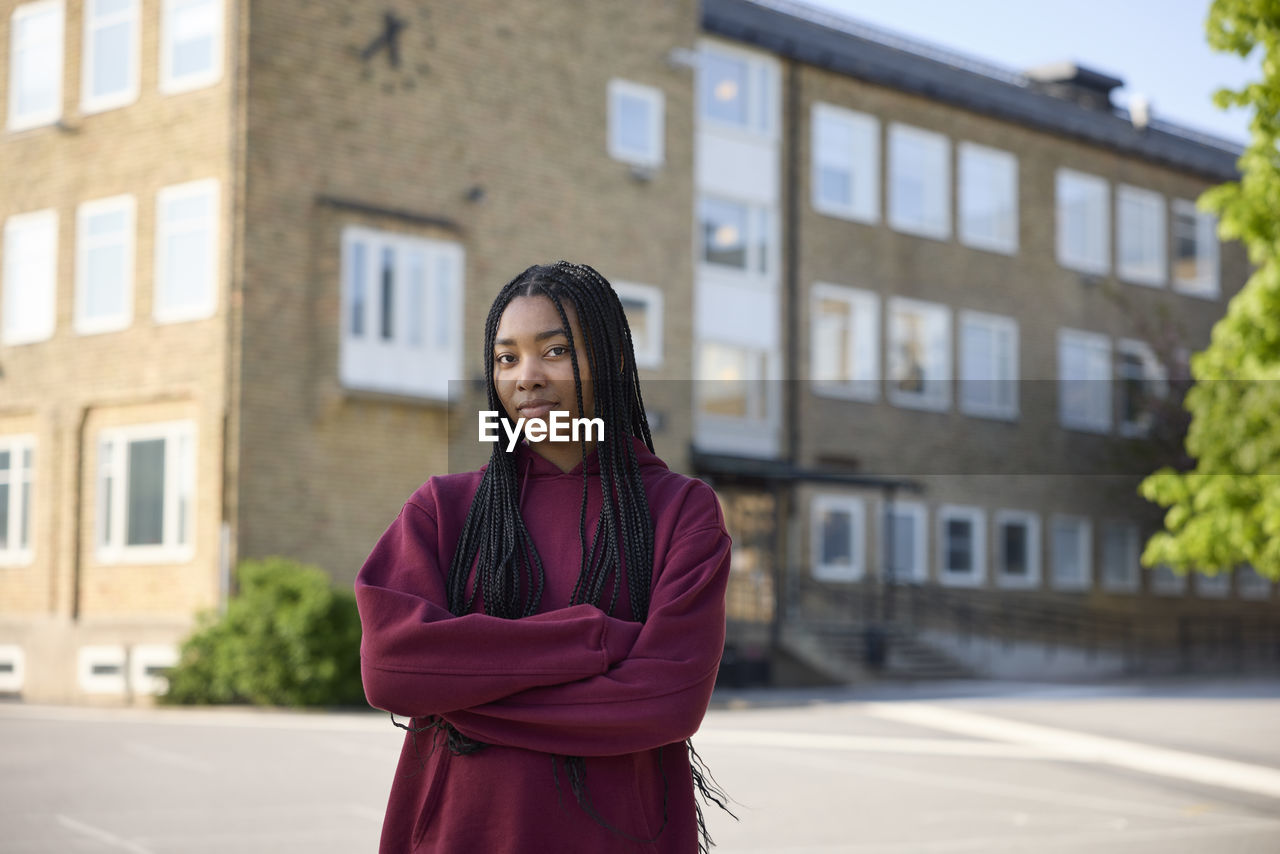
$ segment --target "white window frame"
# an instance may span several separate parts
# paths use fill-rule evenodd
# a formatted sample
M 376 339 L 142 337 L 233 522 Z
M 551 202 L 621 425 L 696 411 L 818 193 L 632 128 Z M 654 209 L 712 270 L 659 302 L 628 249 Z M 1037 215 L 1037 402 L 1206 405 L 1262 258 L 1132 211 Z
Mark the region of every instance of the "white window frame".
M 351 225 L 343 229 L 341 247 L 341 310 L 339 379 L 344 387 L 442 401 L 452 399 L 451 380 L 463 380 L 463 297 L 465 278 L 465 256 L 461 244 L 425 238 L 415 235 Z M 364 293 L 365 322 L 361 333 L 353 331 L 354 280 L 353 275 L 357 245 L 365 246 Z M 383 289 L 378 279 L 382 255 L 389 250 L 394 260 L 391 327 L 389 337 L 383 329 Z M 415 298 L 410 275 L 410 262 L 415 256 L 422 260 L 422 289 Z M 421 340 L 413 342 L 415 328 Z M 416 298 L 419 312 L 412 311 Z
M 75 331 L 80 334 L 95 334 L 128 328 L 132 321 L 135 266 L 134 258 L 136 237 L 136 201 L 132 195 L 122 195 L 83 203 L 77 209 L 76 274 L 76 292 Z M 89 274 L 88 254 L 91 249 L 111 244 L 88 235 L 88 220 L 93 216 L 118 211 L 125 213 L 126 223 L 123 238 L 123 265 L 121 286 L 123 290 L 121 313 L 99 317 L 91 317 L 86 314 L 88 304 Z
M 1058 262 L 1061 266 L 1087 274 L 1104 275 L 1110 270 L 1110 190 L 1108 182 L 1101 177 L 1060 167 L 1056 172 L 1055 191 L 1056 242 Z M 1084 226 L 1087 230 L 1082 236 L 1085 246 L 1083 251 L 1077 252 L 1068 239 L 1068 229 L 1072 224 L 1066 215 L 1064 198 L 1070 188 L 1092 196 L 1087 202 L 1090 209 L 1086 211 Z
M 1116 189 L 1117 277 L 1131 283 L 1163 288 L 1167 280 L 1167 267 L 1168 263 L 1166 206 L 1164 197 L 1156 192 L 1120 183 Z M 1133 264 L 1126 261 L 1125 248 L 1133 241 L 1143 242 L 1152 241 L 1148 248 L 1151 254 L 1150 263 Z M 1137 222 L 1129 215 L 1141 210 Z
M 871 224 L 878 223 L 880 218 L 880 121 L 872 115 L 823 103 L 815 103 L 811 110 L 810 140 L 811 154 L 811 200 L 814 210 L 820 213 L 853 221 Z M 848 172 L 852 189 L 848 204 L 822 196 L 821 170 L 824 166 L 841 167 Z M 852 141 L 849 150 L 842 152 L 830 152 L 821 143 L 825 125 L 842 125 Z
M 160 93 L 168 95 L 186 92 L 214 84 L 222 79 L 225 47 L 225 5 L 223 0 L 163 0 L 161 35 L 159 47 L 160 61 Z M 211 2 L 214 6 L 214 26 L 212 32 L 212 66 L 202 71 L 176 76 L 173 70 L 174 35 L 173 26 L 175 8 L 181 5 L 191 5 L 198 2 Z
M 950 140 L 944 134 L 900 123 L 890 123 L 888 141 L 889 224 L 893 229 L 905 233 L 945 241 L 951 237 L 951 159 Z M 902 210 L 897 181 L 899 170 L 919 168 L 923 173 L 922 219 L 912 219 Z M 922 147 L 925 159 L 919 164 L 905 163 L 900 145 L 914 144 Z
M 654 168 L 661 166 L 664 161 L 665 116 L 664 92 L 657 88 L 617 78 L 609 80 L 607 113 L 608 119 L 608 150 L 611 158 L 643 167 Z M 630 148 L 624 143 L 621 133 L 621 103 L 623 99 L 633 99 L 644 104 L 648 112 L 646 132 L 647 142 L 643 149 Z
M 1039 515 L 1030 511 L 1000 509 L 995 512 L 993 522 L 995 533 L 993 552 L 995 580 L 1000 587 L 1010 589 L 1033 589 L 1041 586 L 1041 528 Z M 1005 571 L 1003 528 L 1009 525 L 1022 525 L 1026 527 L 1027 571 L 1025 576 L 1012 575 Z
M 1217 217 L 1211 213 L 1199 211 L 1193 201 L 1176 198 L 1173 202 L 1174 218 L 1174 240 L 1177 241 L 1177 215 L 1192 216 L 1196 232 L 1197 277 L 1192 279 L 1178 278 L 1176 266 L 1171 277 L 1173 291 L 1181 294 L 1202 299 L 1216 300 L 1220 295 L 1219 274 L 1219 243 L 1217 235 Z M 1202 269 L 1207 270 L 1207 274 L 1200 273 Z
M 7 129 L 14 132 L 57 123 L 62 114 L 63 82 L 65 55 L 65 5 L 63 0 L 39 0 L 17 6 L 10 17 L 9 81 Z M 23 81 L 19 69 L 19 54 L 26 48 L 18 43 L 19 26 L 25 19 L 48 13 L 56 13 L 56 59 L 51 70 L 53 77 L 53 103 L 48 108 L 23 114 L 17 112 L 19 100 L 18 93 Z
M 1239 598 L 1247 600 L 1263 601 L 1271 599 L 1273 582 L 1259 573 L 1253 566 L 1247 564 L 1236 567 L 1235 572 L 1236 591 Z
M 743 283 L 755 283 L 762 286 L 771 281 L 778 265 L 779 243 L 776 218 L 771 206 L 710 193 L 703 193 L 698 195 L 698 204 L 695 219 L 697 262 L 700 268 L 713 274 L 738 276 Z M 736 206 L 743 210 L 745 225 L 745 267 L 739 267 L 708 260 L 702 216 L 703 205 L 708 202 Z
M 17 694 L 23 690 L 25 682 L 25 654 L 22 647 L 12 644 L 0 645 L 0 664 L 7 664 L 11 667 L 8 673 L 0 671 L 0 693 Z
M 140 62 L 139 57 L 140 27 L 139 0 L 130 0 L 130 6 L 127 10 L 108 16 L 95 15 L 98 0 L 85 0 L 84 14 L 81 89 L 81 111 L 86 115 L 124 106 L 134 103 L 139 95 Z M 94 37 L 99 29 L 121 23 L 126 21 L 129 26 L 129 48 L 127 58 L 126 85 L 122 90 L 93 96 L 96 52 Z
M 1232 573 L 1228 571 L 1221 571 L 1211 575 L 1197 571 L 1193 573 L 1192 585 L 1195 595 L 1202 598 L 1225 599 L 1230 596 L 1231 588 Z
M 9 493 L 7 528 L 10 542 L 6 547 L 0 548 L 0 567 L 28 566 L 34 561 L 35 521 L 35 495 L 36 437 L 32 434 L 0 435 L 0 451 L 8 451 L 10 460 L 9 469 L 5 475 Z M 30 466 L 23 465 L 24 455 L 29 455 L 31 460 Z M 23 501 L 23 485 L 27 486 L 27 502 Z
M 1049 532 L 1050 577 L 1050 584 L 1053 589 L 1065 591 L 1082 591 L 1089 590 L 1093 583 L 1092 550 L 1092 526 L 1090 520 L 1086 517 L 1063 514 L 1054 514 L 1050 520 Z M 1073 525 L 1075 529 L 1071 535 L 1075 537 L 1081 562 L 1079 578 L 1067 578 L 1063 576 L 1058 561 L 1055 545 L 1060 525 Z
M 699 47 L 698 69 L 695 94 L 696 102 L 695 112 L 700 129 L 710 129 L 751 138 L 773 140 L 777 138 L 779 125 L 778 107 L 779 75 L 779 63 L 771 57 L 719 41 L 701 40 Z M 717 56 L 728 61 L 745 63 L 746 110 L 744 123 L 735 122 L 708 115 L 704 109 L 706 90 L 704 76 L 707 56 Z
M 168 677 L 151 673 L 152 668 L 170 669 L 178 663 L 179 651 L 176 646 L 169 644 L 139 644 L 129 648 L 128 663 L 129 687 L 135 694 L 156 695 L 167 693 L 169 684 Z
M 936 411 L 948 411 L 951 403 L 952 355 L 952 327 L 950 307 L 942 304 L 901 297 L 892 297 L 888 300 L 885 337 L 887 349 L 886 384 L 889 401 L 895 405 L 908 408 Z M 940 318 L 945 334 L 939 336 L 928 353 L 922 354 L 927 362 L 934 355 L 940 355 L 939 376 L 931 379 L 926 375 L 922 380 L 923 388 L 920 392 L 906 391 L 898 387 L 901 360 L 896 332 L 899 312 L 905 313 L 914 312 L 923 315 L 928 323 L 930 314 L 935 321 Z M 928 348 L 933 337 L 925 333 L 924 342 Z
M 813 284 L 810 299 L 810 375 L 814 393 L 830 397 L 864 401 L 875 401 L 879 399 L 880 373 L 880 297 L 876 292 L 823 282 Z M 843 373 L 850 378 L 842 381 L 825 378 L 819 367 L 830 359 L 830 355 L 822 352 L 823 337 L 819 334 L 819 324 L 824 321 L 819 309 L 823 300 L 844 303 L 847 309 L 839 332 L 848 338 L 848 363 L 843 368 Z M 863 329 L 869 340 L 860 341 L 859 328 L 869 325 L 869 330 Z
M 1170 566 L 1162 564 L 1149 569 L 1150 583 L 1150 589 L 1153 594 L 1158 596 L 1175 597 L 1186 595 L 1188 584 L 1187 576 L 1176 572 Z
M 909 575 L 905 577 L 894 574 L 892 579 L 893 583 L 908 583 L 921 584 L 927 580 L 929 560 L 928 547 L 928 514 L 926 506 L 922 502 L 912 501 L 895 501 L 891 504 L 886 503 L 881 505 L 881 544 L 880 558 L 886 581 L 888 581 L 887 550 L 887 539 L 890 534 L 890 516 L 904 516 L 912 518 L 914 525 L 913 545 L 916 559 L 913 565 L 908 568 Z
M 10 216 L 5 222 L 3 260 L 3 306 L 1 311 L 3 326 L 0 330 L 0 343 L 11 345 L 34 343 L 50 339 L 55 331 L 58 276 L 58 247 L 59 217 L 54 209 L 38 211 Z M 38 238 L 47 238 L 50 245 L 44 258 L 36 259 L 39 265 L 34 276 L 34 284 L 24 282 L 21 288 L 22 298 L 35 300 L 35 308 L 25 312 L 31 318 L 28 326 L 13 326 L 14 319 L 21 317 L 16 307 L 19 297 L 18 260 L 31 262 L 25 255 L 38 242 Z
M 623 281 L 613 281 L 613 287 L 620 300 L 642 303 L 647 317 L 646 329 L 648 333 L 645 337 L 637 337 L 635 328 L 631 329 L 637 367 L 656 369 L 661 367 L 663 362 L 664 339 L 663 328 L 665 314 L 663 292 L 659 288 L 649 285 Z
M 86 645 L 79 648 L 77 656 L 78 685 L 85 694 L 125 694 L 127 682 L 127 656 L 123 645 Z M 93 673 L 96 666 L 101 666 L 117 668 L 116 673 Z
M 1153 397 L 1161 399 L 1168 395 L 1168 382 L 1167 371 L 1157 358 L 1149 345 L 1142 341 L 1131 339 L 1119 339 L 1116 343 L 1116 383 L 1121 405 L 1126 391 L 1125 381 L 1129 378 L 1121 373 L 1122 362 L 1119 357 L 1123 354 L 1138 357 L 1142 366 L 1142 381 Z M 1135 421 L 1128 420 L 1125 415 L 1124 406 L 1117 406 L 1118 433 L 1125 436 L 1138 437 L 1147 436 L 1153 423 L 1153 413 L 1148 410 L 1143 412 L 1141 420 Z
M 860 497 L 830 493 L 813 495 L 810 505 L 810 560 L 812 576 L 817 580 L 831 582 L 853 582 L 861 580 L 865 576 L 867 547 L 866 538 L 866 513 L 865 502 Z M 828 511 L 849 513 L 850 521 L 850 548 L 851 562 L 850 566 L 823 563 L 823 533 L 822 526 L 823 514 Z
M 1012 256 L 1017 254 L 1019 245 L 1018 162 L 1016 157 L 1009 152 L 962 140 L 958 146 L 958 180 L 957 184 L 959 235 L 961 243 L 975 248 Z M 1006 195 L 1007 215 L 997 223 L 995 234 L 984 234 L 976 230 L 968 205 L 969 200 L 979 187 L 987 186 L 982 179 L 989 171 L 1007 176 L 1007 183 L 993 188 Z
M 946 586 L 967 587 L 980 587 L 985 583 L 987 566 L 986 543 L 986 513 L 981 507 L 946 504 L 937 509 L 937 576 L 939 583 Z M 969 522 L 972 533 L 971 559 L 973 570 L 969 573 L 959 573 L 948 569 L 948 523 L 953 520 L 960 520 Z
M 1112 421 L 1112 391 L 1113 373 L 1111 340 L 1106 335 L 1061 327 L 1058 331 L 1058 388 L 1059 422 L 1062 428 L 1097 433 L 1110 433 Z M 1066 348 L 1074 346 L 1087 350 L 1090 363 L 1088 367 L 1089 375 L 1084 377 L 1065 377 Z M 1091 404 L 1091 408 L 1081 414 L 1070 406 L 1079 389 L 1083 389 L 1088 393 L 1080 396 Z M 1074 383 L 1090 383 L 1079 387 Z M 1091 383 L 1103 383 L 1099 387 Z
M 221 250 L 220 233 L 221 217 L 220 188 L 218 180 L 210 178 L 165 187 L 157 192 L 155 215 L 156 224 L 153 317 L 157 323 L 173 323 L 204 319 L 214 315 L 219 303 Z M 167 205 L 174 201 L 197 196 L 209 196 L 210 213 L 205 224 L 210 262 L 204 273 L 203 293 L 200 299 L 184 305 L 169 305 L 170 298 L 166 296 L 168 284 L 165 280 L 168 259 L 169 239 L 173 234 L 193 230 L 192 221 L 180 223 L 176 226 L 165 219 L 164 212 Z
M 171 421 L 106 428 L 99 434 L 96 472 L 97 492 L 95 534 L 98 562 L 104 564 L 124 564 L 189 563 L 194 556 L 197 527 L 197 433 L 194 421 Z M 125 542 L 128 506 L 128 449 L 130 442 L 164 440 L 163 530 L 161 544 L 129 545 Z M 180 539 L 179 508 L 185 499 L 186 505 L 187 533 L 185 542 Z M 184 440 L 187 448 L 186 460 L 181 459 L 178 448 Z M 105 491 L 104 484 L 109 478 L 110 492 Z
M 1141 548 L 1139 531 L 1136 524 L 1124 522 L 1103 522 L 1100 532 L 1100 565 L 1099 584 L 1104 591 L 1111 593 L 1135 593 L 1139 591 L 1141 578 L 1139 562 Z M 1126 576 L 1122 578 L 1113 577 L 1108 571 L 1107 558 L 1107 532 L 1116 530 L 1124 532 L 1124 539 Z
M 1019 331 L 1017 321 L 1010 317 L 966 310 L 959 312 L 957 347 L 959 363 L 958 401 L 961 411 L 972 416 L 1005 420 L 1016 420 L 1019 416 Z M 1007 360 L 1002 364 L 998 352 L 992 355 L 996 361 L 981 372 L 969 363 L 966 344 L 966 332 L 971 329 L 982 329 L 996 338 L 1005 337 L 1008 348 Z M 993 382 L 996 393 L 994 402 L 974 398 L 976 391 Z

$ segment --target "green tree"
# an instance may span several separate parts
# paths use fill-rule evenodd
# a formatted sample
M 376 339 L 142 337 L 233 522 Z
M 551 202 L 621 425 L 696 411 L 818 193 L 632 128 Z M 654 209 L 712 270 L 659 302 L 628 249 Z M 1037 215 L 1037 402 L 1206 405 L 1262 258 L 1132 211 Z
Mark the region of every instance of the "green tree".
M 1256 50 L 1261 52 L 1262 79 L 1238 91 L 1222 90 L 1214 96 L 1218 107 L 1252 107 L 1251 140 L 1238 163 L 1242 179 L 1213 188 L 1200 196 L 1199 206 L 1220 216 L 1219 234 L 1224 239 L 1242 241 L 1256 270 L 1213 329 L 1209 346 L 1190 360 L 1194 383 L 1184 402 L 1192 417 L 1185 442 L 1195 468 L 1180 472 L 1166 466 L 1144 480 L 1140 487 L 1141 495 L 1165 508 L 1165 530 L 1153 535 L 1141 557 L 1147 567 L 1165 563 L 1176 569 L 1216 573 L 1246 562 L 1270 578 L 1280 578 L 1280 146 L 1280 0 L 1213 0 L 1206 26 L 1210 46 L 1248 58 Z

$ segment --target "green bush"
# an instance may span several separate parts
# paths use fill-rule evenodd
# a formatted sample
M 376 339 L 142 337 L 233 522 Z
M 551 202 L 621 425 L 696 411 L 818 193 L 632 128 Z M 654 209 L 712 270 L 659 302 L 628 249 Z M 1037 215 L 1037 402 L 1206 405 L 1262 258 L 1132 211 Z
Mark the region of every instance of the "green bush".
M 238 594 L 231 599 L 224 614 L 203 614 L 194 632 L 182 645 L 179 661 L 169 674 L 169 691 L 160 699 L 169 704 L 212 704 L 243 703 L 291 706 L 364 704 L 359 664 L 360 622 L 352 593 L 335 590 L 323 570 L 280 557 L 243 561 L 237 568 Z

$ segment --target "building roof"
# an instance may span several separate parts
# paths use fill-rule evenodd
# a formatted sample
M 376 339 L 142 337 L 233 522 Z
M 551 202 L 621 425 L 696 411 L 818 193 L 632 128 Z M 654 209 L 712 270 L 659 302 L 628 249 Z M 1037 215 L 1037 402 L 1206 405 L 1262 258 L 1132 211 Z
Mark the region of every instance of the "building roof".
M 1238 144 L 1155 119 L 1138 128 L 1124 109 L 1090 107 L 1049 93 L 1038 76 L 1015 72 L 786 0 L 702 0 L 702 25 L 705 32 L 753 45 L 790 59 L 905 92 L 923 96 L 997 118 L 1076 139 L 1217 180 L 1237 179 L 1236 161 L 1243 150 Z M 1120 81 L 1095 71 L 1078 69 L 1095 82 Z

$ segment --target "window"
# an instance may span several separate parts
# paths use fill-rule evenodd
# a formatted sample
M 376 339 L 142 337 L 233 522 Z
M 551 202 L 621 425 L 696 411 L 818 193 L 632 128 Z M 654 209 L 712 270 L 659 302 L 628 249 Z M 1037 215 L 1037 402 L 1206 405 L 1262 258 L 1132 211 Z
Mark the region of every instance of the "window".
M 1174 290 L 1188 295 L 1214 299 L 1219 295 L 1217 220 L 1213 214 L 1197 211 L 1194 202 L 1179 199 L 1173 202 L 1173 238 L 1174 242 L 1173 283 Z
M 123 694 L 126 689 L 126 678 L 125 674 L 126 654 L 123 646 L 115 645 L 95 645 L 80 647 L 77 658 L 77 668 L 80 688 L 86 693 L 103 694 Z
M 1117 273 L 1121 278 L 1134 283 L 1163 286 L 1167 277 L 1167 268 L 1165 241 L 1166 229 L 1164 198 L 1160 194 L 1121 184 L 1116 193 L 1118 244 Z
M 1061 590 L 1087 590 L 1092 581 L 1092 543 L 1090 522 L 1085 518 L 1069 516 L 1055 516 L 1051 523 L 1051 580 L 1053 588 Z
M 1168 596 L 1179 596 L 1185 593 L 1187 585 L 1187 579 L 1186 575 L 1175 571 L 1167 565 L 1159 565 L 1150 570 L 1151 589 L 1154 594 Z
M 814 497 L 811 506 L 811 534 L 812 574 L 817 579 L 825 581 L 857 581 L 865 574 L 865 509 L 863 501 L 857 497 L 834 495 L 819 495 Z
M 746 420 L 764 420 L 768 412 L 767 367 L 767 353 L 763 350 L 721 342 L 703 340 L 698 344 L 697 391 L 699 413 L 703 415 Z
M 1102 547 L 1102 587 L 1109 592 L 1136 592 L 1139 585 L 1139 534 L 1136 526 L 1128 523 L 1104 522 L 1101 529 Z
M 1266 600 L 1270 598 L 1272 585 L 1271 581 L 1262 575 L 1251 565 L 1243 565 L 1236 568 L 1236 581 L 1238 594 L 1242 599 L 1259 600 Z
M 966 245 L 1006 254 L 1016 254 L 1018 247 L 1018 166 L 1016 158 L 1010 153 L 962 141 L 958 150 L 959 238 Z
M 699 203 L 700 259 L 703 264 L 754 274 L 766 274 L 773 268 L 774 244 L 772 219 L 768 207 L 706 196 L 702 196 Z
M 896 297 L 890 299 L 888 312 L 889 364 L 888 388 L 890 400 L 898 405 L 924 409 L 946 410 L 950 403 L 951 354 L 950 331 L 950 310 L 945 306 Z
M 25 655 L 23 650 L 19 645 L 0 645 L 0 694 L 17 694 L 23 690 L 25 678 Z
M 1155 402 L 1167 396 L 1168 386 L 1165 371 L 1148 345 L 1139 341 L 1123 339 L 1116 343 L 1116 369 L 1119 397 L 1119 430 L 1125 436 L 1146 436 L 1153 423 Z
M 996 558 L 996 577 L 1001 586 L 1023 588 L 1038 587 L 1040 580 L 1040 529 L 1039 518 L 1036 514 L 1023 511 L 1001 510 L 995 514 Z
M 862 222 L 875 223 L 879 218 L 879 121 L 870 115 L 819 103 L 813 106 L 811 115 L 812 141 L 812 202 L 814 209 L 822 213 Z
M 161 48 L 160 90 L 169 94 L 186 91 L 209 85 L 219 80 L 222 74 L 223 34 L 223 5 L 221 0 L 164 0 Z
M 949 141 L 944 135 L 900 124 L 891 124 L 889 131 L 889 220 L 891 227 L 904 232 L 944 240 L 950 236 L 950 158 Z
M 218 237 L 219 190 L 216 179 L 208 179 L 164 188 L 157 195 L 157 224 L 154 316 L 157 322 L 176 322 L 210 317 L 217 309 L 219 244 Z
M 888 581 L 893 582 L 924 582 L 927 571 L 927 515 L 925 506 L 917 502 L 895 502 L 885 506 L 883 515 L 882 564 L 888 567 Z
M 54 123 L 61 115 L 63 61 L 64 7 L 62 0 L 45 0 L 16 7 L 10 19 L 10 62 L 8 130 L 16 131 Z
M 659 368 L 663 360 L 663 292 L 654 286 L 614 281 L 613 286 L 622 304 L 631 332 L 637 365 L 646 368 Z
M 130 324 L 132 311 L 135 205 L 133 196 L 120 196 L 80 204 L 78 216 L 75 329 L 83 334 L 123 329 Z
M 52 337 L 55 327 L 56 274 L 58 217 L 54 210 L 46 210 L 9 217 L 5 225 L 4 242 L 2 343 L 12 345 L 41 341 Z
M 1109 431 L 1111 423 L 1111 341 L 1104 335 L 1060 328 L 1058 336 L 1058 377 L 1060 422 L 1065 428 L 1104 433 Z
M 462 303 L 464 256 L 461 245 L 353 226 L 344 230 L 342 247 L 343 307 L 340 377 L 346 387 L 447 400 L 450 396 L 450 380 L 462 379 Z
M 139 39 L 138 0 L 85 0 L 84 45 L 82 65 L 82 112 L 91 113 L 126 105 L 136 100 L 139 89 L 138 49 Z
M 945 505 L 938 510 L 939 580 L 942 584 L 962 586 L 976 586 L 981 584 L 986 577 L 985 514 L 980 508 Z
M 879 297 L 876 293 L 822 283 L 814 284 L 811 296 L 812 329 L 811 340 L 810 373 L 816 393 L 862 400 L 875 400 L 878 396 L 879 370 Z
M 660 165 L 664 158 L 664 98 L 661 90 L 618 79 L 609 81 L 608 92 L 609 155 L 613 158 L 638 165 L 651 167 Z
M 1108 199 L 1109 189 L 1106 181 L 1101 178 L 1067 169 L 1058 169 L 1056 179 L 1057 256 L 1062 266 L 1089 274 L 1105 274 L 1110 268 Z
M 0 566 L 25 565 L 32 561 L 33 555 L 31 531 L 33 510 L 34 436 L 0 436 Z
M 136 693 L 152 695 L 165 693 L 168 689 L 168 673 L 177 664 L 179 656 L 177 648 L 171 645 L 155 644 L 137 644 L 130 649 L 128 678 L 130 689 Z
M 1018 353 L 1019 343 L 1017 322 L 1011 318 L 962 310 L 959 321 L 960 331 L 960 378 L 959 401 L 962 412 L 975 416 L 1014 419 L 1018 414 Z
M 98 451 L 97 543 L 99 560 L 104 563 L 143 562 L 186 562 L 193 554 L 194 532 L 195 429 L 191 422 L 169 422 L 102 430 Z
M 1212 575 L 1201 572 L 1193 572 L 1193 582 L 1195 593 L 1199 596 L 1205 598 L 1225 598 L 1230 595 L 1231 583 L 1231 571 L 1220 571 Z
M 775 111 L 777 82 L 777 71 L 774 64 L 745 52 L 704 44 L 699 59 L 697 70 L 699 93 L 699 118 L 708 124 L 738 129 L 756 135 L 772 136 L 776 131 Z

